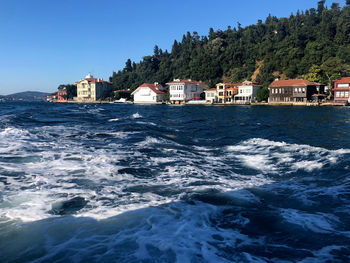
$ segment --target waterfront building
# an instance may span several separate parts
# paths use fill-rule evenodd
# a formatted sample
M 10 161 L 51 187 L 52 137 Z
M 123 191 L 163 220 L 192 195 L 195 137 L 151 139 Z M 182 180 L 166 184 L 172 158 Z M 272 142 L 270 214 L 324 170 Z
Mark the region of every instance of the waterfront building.
M 336 103 L 345 104 L 343 105 L 350 103 L 350 77 L 345 77 L 341 79 L 334 82 L 334 102 Z
M 112 83 L 105 81 L 104 80 L 99 78 L 95 78 L 90 74 L 88 74 L 85 78 L 80 80 L 75 83 L 77 87 L 77 100 L 81 102 L 92 102 L 105 99 L 106 98 L 110 96 L 113 89 Z
M 67 96 L 67 92 L 66 87 L 61 87 L 63 88 L 59 88 L 57 92 L 57 102 L 67 102 L 68 100 Z
M 233 101 L 234 95 L 238 94 L 238 86 L 241 84 L 223 83 L 218 83 L 217 85 L 216 83 L 217 95 L 217 102 L 220 103 L 232 103 Z
M 186 102 L 190 100 L 197 100 L 201 99 L 201 94 L 203 93 L 204 83 L 203 83 L 199 81 L 192 81 L 191 79 L 185 80 L 175 79 L 172 81 L 165 84 L 169 86 L 170 100 L 171 104 L 181 104 Z
M 151 103 L 149 104 L 164 102 L 165 100 L 166 93 L 166 89 L 162 87 L 162 85 L 156 82 L 154 84 L 146 83 L 144 83 L 140 86 L 133 92 L 130 94 L 134 96 L 134 103 Z
M 205 94 L 205 101 L 208 103 L 216 103 L 217 101 L 217 88 L 212 88 L 214 89 L 210 89 L 204 90 Z
M 273 104 L 274 103 L 302 104 L 306 104 L 309 101 L 313 101 L 313 98 L 318 97 L 322 94 L 324 94 L 324 85 L 317 83 L 301 79 L 293 79 L 289 80 L 276 80 L 270 84 L 269 89 L 269 103 Z
M 238 87 L 238 94 L 234 96 L 234 103 L 239 104 L 245 104 L 250 103 L 256 101 L 256 93 L 260 88 L 261 90 L 262 86 L 252 81 L 245 81 L 239 86 Z

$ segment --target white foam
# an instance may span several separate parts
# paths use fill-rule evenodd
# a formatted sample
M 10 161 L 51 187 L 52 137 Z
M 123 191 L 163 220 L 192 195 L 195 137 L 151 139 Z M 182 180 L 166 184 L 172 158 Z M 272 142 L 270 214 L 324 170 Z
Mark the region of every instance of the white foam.
M 318 233 L 326 233 L 335 232 L 334 225 L 340 221 L 336 216 L 322 213 L 312 214 L 292 209 L 281 209 L 281 214 L 285 220 L 292 224 L 296 224 L 304 228 L 312 231 Z
M 118 118 L 113 118 L 115 119 L 109 119 L 108 122 L 113 122 L 121 120 Z
M 134 113 L 132 116 L 133 119 L 142 118 L 142 115 L 137 112 L 138 113 Z
M 328 150 L 323 148 L 306 145 L 290 144 L 283 142 L 278 142 L 257 138 L 253 138 L 235 145 L 228 146 L 226 149 L 229 157 L 244 164 L 248 167 L 255 169 L 266 174 L 286 174 L 302 170 L 309 172 L 322 169 L 327 164 L 335 164 L 339 158 L 346 154 L 350 153 L 350 150 L 346 150 L 342 149 L 338 150 Z
M 317 169 L 321 169 L 323 166 L 323 164 L 317 161 L 300 161 L 294 164 L 295 169 L 303 169 L 310 172 Z M 333 158 L 334 160 L 334 157 Z

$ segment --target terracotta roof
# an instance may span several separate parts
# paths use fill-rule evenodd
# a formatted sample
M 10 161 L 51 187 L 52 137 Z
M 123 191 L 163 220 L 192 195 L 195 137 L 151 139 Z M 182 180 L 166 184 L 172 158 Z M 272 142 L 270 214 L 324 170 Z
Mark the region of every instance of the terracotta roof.
M 313 94 L 312 97 L 327 97 L 327 95 L 325 94 Z
M 184 80 L 181 80 L 177 81 L 172 81 L 165 84 L 173 84 L 182 83 L 197 84 L 204 84 L 204 83 L 200 81 Z
M 166 93 L 157 89 L 158 88 L 162 85 L 159 84 L 155 85 L 156 84 L 144 83 L 138 87 L 147 87 L 151 89 L 151 90 L 157 94 L 164 94 Z
M 288 80 L 276 80 L 271 83 L 269 87 L 282 87 L 299 86 L 311 86 L 320 85 L 319 83 L 311 82 L 306 80 L 300 79 L 292 79 Z
M 212 89 L 203 90 L 205 91 L 203 92 L 210 91 L 216 91 L 218 89 L 214 88 Z
M 344 77 L 340 79 L 335 81 L 336 84 L 346 84 L 350 83 L 350 77 Z

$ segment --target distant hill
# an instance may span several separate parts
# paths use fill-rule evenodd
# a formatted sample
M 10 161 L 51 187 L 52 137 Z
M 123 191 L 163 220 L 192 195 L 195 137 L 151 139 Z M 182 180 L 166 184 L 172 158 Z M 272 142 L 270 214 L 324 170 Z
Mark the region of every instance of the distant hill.
M 223 82 L 239 83 L 245 80 L 253 80 L 267 87 L 276 78 L 284 79 L 303 78 L 312 81 L 330 85 L 332 80 L 345 76 L 350 76 L 350 0 L 346 0 L 346 6 L 340 7 L 338 1 L 334 1 L 330 8 L 325 6 L 325 0 L 318 0 L 316 8 L 303 11 L 298 11 L 286 18 L 280 18 L 270 15 L 264 21 L 260 20 L 255 24 L 243 27 L 238 23 L 236 27 L 229 26 L 224 30 L 210 28 L 208 36 L 201 36 L 196 32 L 184 34 L 181 41 L 174 40 L 172 48 L 169 52 L 161 50 L 158 46 L 154 47 L 153 55 L 144 56 L 142 60 L 138 63 L 127 60 L 124 69 L 114 72 L 110 79 L 115 89 L 129 89 L 134 90 L 144 82 L 150 83 L 157 82 L 164 84 L 175 78 L 198 80 L 204 81 L 209 87 L 214 88 L 216 83 Z
M 15 100 L 32 101 L 40 101 L 45 99 L 45 96 L 49 94 L 49 93 L 40 92 L 34 91 L 25 91 L 27 92 L 22 92 L 11 94 L 4 97 L 8 100 Z

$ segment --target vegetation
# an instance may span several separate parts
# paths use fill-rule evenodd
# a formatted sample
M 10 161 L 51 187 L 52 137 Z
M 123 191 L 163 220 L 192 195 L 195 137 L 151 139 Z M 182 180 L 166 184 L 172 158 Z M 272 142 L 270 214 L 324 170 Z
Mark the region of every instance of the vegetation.
M 72 100 L 74 96 L 75 98 L 77 95 L 77 87 L 75 85 L 71 84 L 60 84 L 58 88 L 59 90 L 62 89 L 66 88 L 67 92 L 67 96 L 63 96 L 65 97 L 69 100 Z
M 268 100 L 269 95 L 269 91 L 268 88 L 264 87 L 266 88 L 259 89 L 256 93 L 256 97 L 258 102 L 262 102 L 263 101 L 267 102 Z
M 317 7 L 291 15 L 287 18 L 279 18 L 269 15 L 264 22 L 259 20 L 257 24 L 242 28 L 240 24 L 233 28 L 229 27 L 225 30 L 216 30 L 210 29 L 208 36 L 199 36 L 197 32 L 185 34 L 180 42 L 175 40 L 172 46 L 171 52 L 164 51 L 157 46 L 154 47 L 153 55 L 143 57 L 142 61 L 136 63 L 128 59 L 123 70 L 113 73 L 110 79 L 116 90 L 125 89 L 133 90 L 144 82 L 159 82 L 163 85 L 174 78 L 188 78 L 204 81 L 210 88 L 220 81 L 239 82 L 246 79 L 258 82 L 266 87 L 276 78 L 303 78 L 329 84 L 335 79 L 350 74 L 350 1 L 341 9 L 338 3 L 333 3 L 330 8 L 325 6 L 325 0 L 318 2 Z

